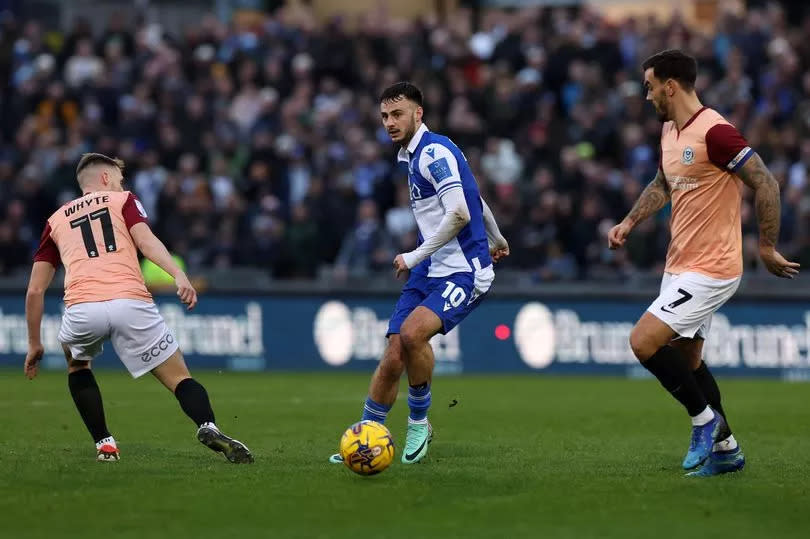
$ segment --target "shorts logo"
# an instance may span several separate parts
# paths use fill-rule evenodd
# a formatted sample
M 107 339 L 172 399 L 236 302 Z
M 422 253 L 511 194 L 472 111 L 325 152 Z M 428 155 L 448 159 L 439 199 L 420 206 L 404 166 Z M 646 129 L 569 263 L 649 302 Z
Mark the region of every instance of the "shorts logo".
M 174 342 L 174 338 L 172 334 L 168 333 L 156 344 L 149 351 L 142 353 L 140 358 L 142 362 L 147 363 L 153 359 L 159 357 L 163 351 L 167 350 L 169 346 Z
M 676 314 L 671 310 L 686 302 L 693 298 L 693 295 L 687 291 L 681 288 L 676 291 L 682 296 L 680 298 L 672 302 L 667 305 L 662 305 L 660 310 L 672 314 Z
M 682 158 L 681 160 L 682 164 L 689 165 L 693 164 L 695 156 L 694 151 L 691 147 L 687 146 L 683 151 Z

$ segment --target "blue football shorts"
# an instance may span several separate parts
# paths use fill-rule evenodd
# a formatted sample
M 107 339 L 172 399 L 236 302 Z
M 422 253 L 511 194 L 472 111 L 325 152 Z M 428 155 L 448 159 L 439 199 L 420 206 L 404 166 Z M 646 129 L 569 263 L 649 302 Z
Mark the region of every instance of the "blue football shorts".
M 430 277 L 412 273 L 402 291 L 390 320 L 387 335 L 399 334 L 401 326 L 407 317 L 420 305 L 432 310 L 442 320 L 443 328 L 439 331 L 443 334 L 448 333 L 479 305 L 486 294 L 475 289 L 474 272 L 461 272 L 442 277 Z

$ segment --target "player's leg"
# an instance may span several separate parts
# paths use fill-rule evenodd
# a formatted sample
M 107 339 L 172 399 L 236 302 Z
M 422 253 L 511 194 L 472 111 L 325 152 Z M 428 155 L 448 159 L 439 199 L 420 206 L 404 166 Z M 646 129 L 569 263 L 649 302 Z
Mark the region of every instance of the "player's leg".
M 413 274 L 404 288 L 397 303 L 390 319 L 387 333 L 388 341 L 382 358 L 372 377 L 367 397 L 364 403 L 361 420 L 371 420 L 384 423 L 398 393 L 400 378 L 405 369 L 400 333 L 401 324 L 413 310 L 427 296 L 424 288 L 427 283 L 424 277 Z M 337 464 L 343 462 L 342 457 L 338 452 L 329 456 L 329 462 Z
M 183 410 L 198 427 L 197 436 L 200 441 L 215 451 L 222 452 L 230 462 L 252 462 L 252 457 L 248 449 L 241 443 L 222 434 L 216 426 L 214 415 L 206 389 L 191 377 L 174 336 L 166 325 L 155 304 L 136 300 L 122 299 L 105 302 L 111 323 L 110 335 L 112 344 L 121 360 L 135 379 L 150 371 L 168 389 L 173 392 Z
M 443 329 L 443 322 L 435 312 L 424 306 L 418 306 L 408 317 L 402 325 L 400 336 L 408 375 L 409 388 L 408 403 L 410 411 L 408 419 L 408 429 L 406 437 L 406 447 L 402 454 L 402 462 L 408 464 L 418 462 L 426 455 L 432 434 L 431 426 L 426 416 L 431 404 L 431 382 L 435 361 L 430 339 Z
M 110 433 L 106 423 L 102 397 L 94 375 L 90 367 L 90 361 L 74 360 L 69 346 L 63 344 L 63 350 L 67 361 L 69 390 L 75 405 L 87 429 L 96 445 L 98 461 L 117 461 L 120 457 L 116 442 Z
M 681 350 L 710 406 L 726 419 L 721 403 L 720 391 L 716 381 L 703 360 L 702 352 L 704 339 L 697 337 L 693 339 L 680 338 L 673 341 L 672 345 Z M 743 468 L 745 464 L 745 457 L 741 448 L 734 437 L 728 425 L 725 431 L 720 435 L 721 439 L 713 445 L 713 449 L 709 457 L 700 469 L 689 473 L 688 476 L 710 476 L 737 471 Z
M 643 366 L 651 372 L 668 392 L 685 407 L 691 418 L 693 428 L 690 446 L 683 463 L 685 469 L 695 468 L 707 459 L 715 442 L 720 439 L 720 434 L 725 427 L 722 417 L 713 412 L 699 387 L 686 359 L 678 349 L 670 345 L 670 341 L 677 335 L 675 331 L 649 312 L 645 312 L 631 332 L 630 343 L 632 350 Z
M 721 440 L 727 428 L 723 417 L 712 410 L 694 375 L 690 361 L 695 362 L 694 354 L 691 358 L 684 356 L 683 351 L 670 342 L 677 337 L 692 339 L 710 323 L 711 316 L 733 292 L 739 281 L 734 279 L 724 280 L 713 279 L 700 274 L 688 272 L 679 276 L 665 276 L 661 293 L 644 314 L 631 333 L 631 346 L 636 356 L 659 380 L 688 411 L 692 424 L 692 435 L 689 449 L 683 463 L 684 469 L 691 469 L 698 466 L 708 458 L 714 444 Z
M 371 420 L 384 423 L 398 393 L 399 381 L 405 368 L 401 335 L 401 326 L 408 317 L 426 296 L 427 279 L 417 275 L 412 275 L 403 289 L 389 322 L 387 334 L 388 341 L 382 358 L 372 377 L 367 398 L 364 404 L 361 420 Z
M 151 372 L 165 387 L 174 394 L 184 412 L 198 426 L 197 437 L 199 441 L 214 451 L 223 453 L 230 462 L 239 463 L 246 463 L 253 462 L 253 458 L 248 448 L 242 442 L 233 439 L 222 433 L 215 423 L 215 415 L 207 392 L 203 385 L 192 377 L 184 361 L 181 351 L 177 348 L 167 359 L 154 368 Z
M 443 329 L 443 321 L 432 311 L 426 307 L 420 305 L 406 320 L 401 329 L 401 339 L 406 364 L 409 386 L 409 397 L 408 401 L 411 419 L 417 421 L 425 418 L 430 405 L 430 387 L 435 361 L 434 355 L 430 340 Z
M 68 387 L 75 405 L 87 429 L 95 443 L 97 459 L 101 461 L 119 461 L 119 452 L 115 441 L 107 427 L 102 397 L 94 375 L 90 367 L 90 362 L 103 352 L 103 343 L 109 334 L 109 320 L 102 302 L 88 302 L 69 306 L 65 309 L 58 337 L 63 349 L 67 363 L 68 373 Z
M 161 363 L 149 372 L 174 394 L 184 412 L 198 427 L 215 423 L 215 416 L 206 389 L 192 377 L 184 361 L 181 351 L 178 347 Z
M 436 334 L 449 332 L 480 304 L 489 289 L 494 278 L 494 274 L 490 266 L 473 272 L 463 272 L 444 277 L 430 279 L 427 297 L 408 317 L 402 325 L 400 333 L 409 383 L 409 423 L 405 450 L 402 457 L 403 463 L 415 463 L 424 458 L 433 434 L 431 425 L 427 419 L 427 413 L 431 403 L 431 380 L 435 361 L 430 341 Z
M 684 338 L 678 338 L 672 341 L 671 345 L 679 350 L 686 360 L 701 390 L 712 409 L 720 413 L 725 418 L 728 429 L 727 435 L 732 433 L 728 424 L 728 418 L 722 406 L 720 390 L 716 381 L 708 366 L 703 360 L 703 351 L 704 339 L 700 337 L 696 337 L 692 339 Z
M 681 350 L 710 406 L 726 419 L 726 429 L 721 435 L 721 439 L 714 444 L 713 449 L 709 457 L 700 469 L 689 473 L 688 476 L 710 476 L 739 471 L 745 466 L 745 457 L 727 422 L 727 417 L 722 405 L 720 389 L 714 377 L 703 359 L 703 344 L 711 326 L 711 317 L 709 317 L 699 330 L 694 339 L 676 339 L 672 344 Z
M 397 333 L 389 335 L 384 353 L 372 377 L 369 387 L 369 391 L 362 412 L 361 421 L 370 420 L 384 424 L 398 394 L 400 378 L 405 369 L 402 354 L 400 335 Z M 329 462 L 336 464 L 344 462 L 339 452 L 329 456 Z
M 395 401 L 399 390 L 399 383 L 402 375 L 405 370 L 405 365 L 403 361 L 400 334 L 391 334 L 388 338 L 384 354 L 373 375 L 370 383 L 368 396 L 364 406 L 361 420 L 373 420 L 381 423 L 385 423 L 387 416 Z
M 665 323 L 649 312 L 645 312 L 631 332 L 630 339 L 630 345 L 636 358 L 657 378 L 663 387 L 673 395 L 687 410 L 692 418 L 705 413 L 711 418 L 712 414 L 711 410 L 707 410 L 707 402 L 700 389 L 680 350 L 670 345 L 670 341 L 678 335 Z

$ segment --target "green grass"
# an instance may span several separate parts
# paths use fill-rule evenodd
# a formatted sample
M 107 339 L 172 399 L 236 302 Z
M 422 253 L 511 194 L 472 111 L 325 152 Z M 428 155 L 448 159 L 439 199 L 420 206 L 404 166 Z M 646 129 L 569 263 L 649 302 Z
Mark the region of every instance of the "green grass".
M 739 474 L 707 479 L 685 479 L 679 467 L 689 438 L 689 426 L 682 412 L 653 380 L 531 377 L 464 377 L 435 380 L 431 416 L 437 434 L 425 463 L 408 468 L 397 461 L 383 474 L 365 479 L 327 461 L 345 427 L 358 418 L 367 385 L 366 375 L 197 373 L 211 395 L 221 428 L 248 443 L 257 458 L 252 466 L 231 465 L 196 442 L 193 427 L 170 394 L 149 377 L 136 381 L 116 372 L 98 372 L 110 426 L 123 454 L 120 463 L 95 463 L 93 447 L 68 394 L 64 375 L 46 373 L 29 383 L 18 371 L 0 371 L 0 511 L 3 537 L 283 537 L 319 538 L 526 537 L 675 537 L 682 539 L 698 537 L 806 537 L 810 526 L 810 400 L 807 386 L 767 381 L 721 380 L 731 422 L 748 458 L 747 468 Z M 406 405 L 403 396 L 387 422 L 398 444 L 404 440 Z

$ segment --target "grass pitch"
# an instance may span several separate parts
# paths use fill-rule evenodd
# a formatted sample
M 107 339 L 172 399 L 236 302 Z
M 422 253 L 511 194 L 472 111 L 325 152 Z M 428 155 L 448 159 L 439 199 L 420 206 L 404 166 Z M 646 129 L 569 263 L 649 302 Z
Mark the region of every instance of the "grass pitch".
M 387 423 L 398 445 L 395 464 L 379 476 L 364 478 L 327 462 L 344 428 L 359 418 L 369 376 L 365 375 L 196 373 L 211 395 L 221 429 L 247 443 L 257 459 L 254 465 L 233 466 L 195 441 L 195 427 L 182 413 L 174 398 L 149 376 L 134 382 L 121 372 L 98 371 L 109 424 L 123 454 L 120 463 L 95 463 L 93 446 L 72 404 L 64 374 L 45 373 L 31 383 L 18 370 L 0 370 L 0 512 L 4 537 L 182 537 L 383 538 L 562 537 L 578 538 L 807 537 L 810 525 L 810 400 L 808 386 L 768 381 L 720 380 L 731 425 L 749 460 L 743 473 L 708 479 L 685 479 L 679 465 L 689 440 L 689 424 L 680 407 L 652 380 L 527 377 L 464 377 L 435 379 L 431 415 L 436 435 L 426 462 L 410 467 L 399 464 L 407 406 L 402 394 Z

